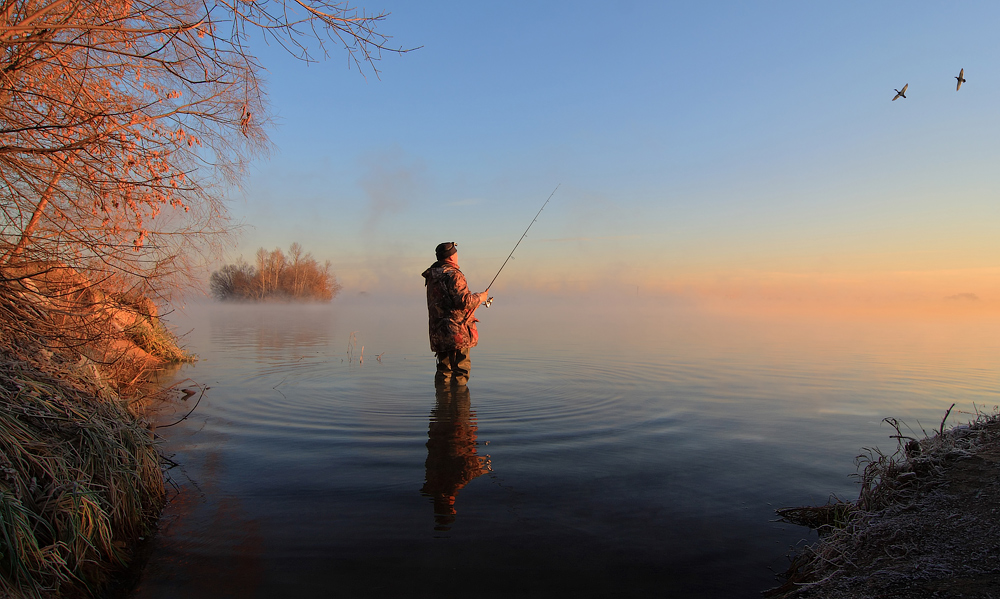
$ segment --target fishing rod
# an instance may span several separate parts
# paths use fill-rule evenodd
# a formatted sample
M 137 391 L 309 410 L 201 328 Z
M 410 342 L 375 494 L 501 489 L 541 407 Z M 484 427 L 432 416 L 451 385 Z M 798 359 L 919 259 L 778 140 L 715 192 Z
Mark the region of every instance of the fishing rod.
M 490 283 L 486 289 L 487 293 L 510 259 L 517 248 L 539 216 L 558 189 L 561 184 L 560 182 L 543 204 L 522 235 Z M 489 297 L 484 304 L 486 307 L 490 307 L 493 298 Z

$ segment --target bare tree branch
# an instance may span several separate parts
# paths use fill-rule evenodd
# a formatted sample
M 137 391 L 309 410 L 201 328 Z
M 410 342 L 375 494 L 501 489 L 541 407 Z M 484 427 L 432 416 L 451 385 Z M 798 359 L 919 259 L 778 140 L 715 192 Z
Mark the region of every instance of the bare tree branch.
M 61 264 L 125 286 L 138 285 L 160 295 L 186 275 L 201 251 L 232 229 L 224 200 L 229 189 L 239 184 L 251 160 L 268 152 L 267 130 L 271 122 L 258 59 L 248 49 L 253 34 L 278 43 L 296 58 L 310 62 L 330 41 L 342 46 L 353 66 L 378 75 L 376 64 L 383 51 L 399 53 L 377 29 L 387 14 L 359 11 L 345 2 L 325 0 L 0 0 L 0 182 L 0 276 L 22 263 Z

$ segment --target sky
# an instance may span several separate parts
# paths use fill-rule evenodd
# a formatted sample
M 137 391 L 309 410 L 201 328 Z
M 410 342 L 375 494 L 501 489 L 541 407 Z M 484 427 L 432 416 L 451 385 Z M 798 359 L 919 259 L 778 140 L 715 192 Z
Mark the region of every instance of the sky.
M 230 209 L 244 231 L 227 259 L 297 242 L 317 258 L 331 261 L 345 294 L 417 295 L 424 292 L 420 272 L 434 261 L 433 246 L 443 241 L 457 241 L 461 265 L 474 291 L 484 289 L 550 193 L 559 187 L 490 292 L 613 296 L 619 293 L 710 301 L 1000 312 L 1000 51 L 995 32 L 1000 6 L 997 2 L 591 2 L 414 2 L 367 0 L 355 5 L 369 12 L 389 12 L 379 29 L 395 47 L 417 48 L 401 55 L 383 54 L 377 76 L 350 68 L 344 51 L 331 47 L 327 61 L 305 65 L 274 46 L 257 45 L 275 118 L 272 155 L 257 161 Z M 964 67 L 967 83 L 957 92 L 954 78 Z M 907 98 L 891 99 L 907 83 Z

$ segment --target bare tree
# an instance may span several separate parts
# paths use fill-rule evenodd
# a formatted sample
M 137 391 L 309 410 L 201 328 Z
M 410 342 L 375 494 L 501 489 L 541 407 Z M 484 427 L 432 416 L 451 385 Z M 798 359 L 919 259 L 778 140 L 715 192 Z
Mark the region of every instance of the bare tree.
M 279 289 L 279 279 L 285 267 L 286 260 L 284 255 L 279 247 L 274 250 L 269 252 L 263 248 L 259 248 L 256 254 L 257 268 L 257 291 L 256 296 L 259 300 L 272 295 Z
M 241 259 L 235 264 L 225 265 L 219 270 L 212 273 L 209 284 L 212 295 L 220 299 L 243 298 L 251 297 L 254 292 L 254 284 L 257 274 L 255 268 Z
M 251 37 L 278 44 L 307 62 L 325 56 L 331 42 L 344 49 L 352 65 L 377 75 L 376 62 L 387 47 L 387 38 L 375 30 L 386 14 L 370 14 L 330 0 L 0 0 L 0 269 L 65 265 L 117 289 L 162 294 L 174 275 L 186 273 L 191 259 L 231 227 L 223 198 L 229 188 L 240 183 L 248 161 L 267 152 L 267 99 L 259 76 L 263 67 L 249 50 Z
M 300 275 L 303 255 L 303 250 L 301 246 L 298 242 L 293 242 L 289 248 L 290 269 L 292 273 L 290 287 L 292 294 L 296 296 L 300 294 L 302 290 L 301 286 Z

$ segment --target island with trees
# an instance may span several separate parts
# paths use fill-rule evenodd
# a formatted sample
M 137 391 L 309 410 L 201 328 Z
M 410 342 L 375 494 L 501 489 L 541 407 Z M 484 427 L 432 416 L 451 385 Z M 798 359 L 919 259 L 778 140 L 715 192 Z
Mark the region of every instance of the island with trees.
M 306 301 L 329 302 L 335 297 L 341 288 L 331 270 L 331 263 L 327 260 L 322 266 L 310 253 L 304 253 L 300 244 L 292 243 L 287 255 L 279 248 L 269 251 L 263 248 L 257 249 L 255 266 L 239 258 L 235 264 L 228 264 L 211 274 L 209 284 L 211 294 L 220 301 Z

